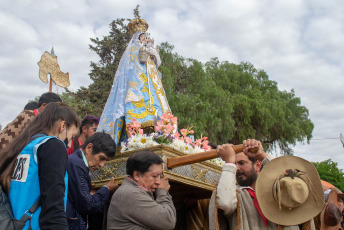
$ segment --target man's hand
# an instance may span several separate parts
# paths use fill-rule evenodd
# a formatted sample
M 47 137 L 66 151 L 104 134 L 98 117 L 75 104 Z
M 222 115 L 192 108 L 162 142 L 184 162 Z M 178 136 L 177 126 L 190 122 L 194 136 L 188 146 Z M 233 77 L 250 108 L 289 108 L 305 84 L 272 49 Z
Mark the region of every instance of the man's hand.
M 218 155 L 227 163 L 235 163 L 235 151 L 233 149 L 233 145 L 231 144 L 226 144 L 222 145 L 218 145 L 217 148 Z
M 247 139 L 249 140 L 244 140 L 243 143 L 244 147 L 245 147 L 243 151 L 248 157 L 254 158 L 260 161 L 262 161 L 267 155 L 264 151 L 260 141 L 258 141 L 254 139 Z M 256 147 L 258 148 L 257 152 L 253 153 L 249 151 L 252 148 L 256 148 Z
M 169 191 L 170 187 L 170 185 L 168 181 L 168 177 L 169 178 L 167 175 L 165 176 L 162 178 L 161 177 L 160 184 L 158 187 L 159 188 L 165 189 L 165 190 Z
M 114 182 L 114 178 L 112 177 L 105 185 L 107 186 L 110 191 L 111 192 L 115 192 L 119 186 L 118 184 Z

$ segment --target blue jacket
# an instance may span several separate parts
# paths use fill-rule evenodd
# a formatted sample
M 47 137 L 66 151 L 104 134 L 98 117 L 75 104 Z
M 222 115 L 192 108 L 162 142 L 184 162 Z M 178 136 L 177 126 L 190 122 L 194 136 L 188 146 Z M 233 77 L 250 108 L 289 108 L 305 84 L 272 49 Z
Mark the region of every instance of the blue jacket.
M 14 172 L 12 176 L 10 189 L 9 193 L 9 197 L 13 212 L 14 218 L 19 219 L 23 216 L 26 210 L 27 211 L 40 197 L 41 201 L 41 205 L 45 205 L 44 202 L 48 202 L 44 199 L 47 197 L 41 197 L 41 189 L 40 183 L 41 179 L 39 176 L 39 165 L 37 153 L 39 147 L 44 144 L 51 139 L 58 139 L 53 136 L 48 136 L 44 135 L 33 140 L 22 150 L 18 156 Z M 36 212 L 32 215 L 31 222 L 31 227 L 35 230 L 40 229 L 40 221 L 41 207 L 39 207 Z M 63 181 L 57 181 L 55 177 L 51 184 L 57 186 L 57 183 L 61 183 Z M 67 186 L 68 177 L 65 173 L 64 182 Z M 29 225 L 29 221 L 28 220 L 24 228 L 27 229 Z M 55 199 L 63 198 L 63 194 L 58 194 L 62 197 L 55 197 Z M 53 155 L 56 153 L 50 152 L 43 154 L 49 154 Z M 66 190 L 64 196 L 66 205 Z
M 97 192 L 92 195 L 90 194 L 91 188 L 91 179 L 89 175 L 89 169 L 84 162 L 81 150 L 79 149 L 72 154 L 68 156 L 68 161 L 67 170 L 69 178 L 68 183 L 68 193 L 67 208 L 66 212 L 67 216 L 67 219 L 70 229 L 87 229 L 87 215 L 101 212 L 100 213 L 104 212 L 104 207 L 109 198 L 110 192 L 108 188 L 104 187 L 100 188 Z

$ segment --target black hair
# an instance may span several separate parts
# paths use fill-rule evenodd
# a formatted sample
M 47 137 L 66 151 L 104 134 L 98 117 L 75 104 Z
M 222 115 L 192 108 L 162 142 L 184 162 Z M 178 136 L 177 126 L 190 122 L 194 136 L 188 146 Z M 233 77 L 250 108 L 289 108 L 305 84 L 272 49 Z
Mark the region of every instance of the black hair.
M 97 132 L 86 140 L 84 144 L 80 147 L 83 149 L 85 149 L 88 144 L 91 143 L 93 144 L 93 148 L 92 153 L 94 155 L 98 154 L 101 152 L 105 153 L 108 157 L 112 157 L 115 156 L 116 150 L 117 149 L 116 144 L 110 135 L 104 132 Z
M 217 144 L 213 143 L 211 143 L 207 144 L 212 148 L 210 149 L 217 149 Z
M 149 171 L 150 166 L 154 164 L 155 164 L 159 165 L 163 163 L 163 161 L 160 156 L 149 150 L 143 150 L 136 153 L 135 153 L 128 158 L 126 166 L 126 172 L 129 176 L 133 176 L 133 171 L 137 171 L 142 174 Z
M 62 100 L 57 94 L 50 92 L 46 92 L 48 93 L 45 93 L 41 95 L 38 103 L 38 107 L 39 107 L 44 103 L 49 104 L 47 103 L 56 102 L 62 102 Z
M 98 125 L 100 120 L 99 121 L 99 117 L 91 115 L 87 115 L 81 120 L 80 131 L 80 135 L 82 132 L 82 127 L 85 126 L 88 128 L 94 124 Z
M 25 105 L 24 110 L 33 110 L 38 108 L 39 103 L 35 101 L 30 101 L 32 102 L 29 102 Z
M 252 163 L 253 164 L 258 160 L 256 158 L 248 157 L 249 159 Z

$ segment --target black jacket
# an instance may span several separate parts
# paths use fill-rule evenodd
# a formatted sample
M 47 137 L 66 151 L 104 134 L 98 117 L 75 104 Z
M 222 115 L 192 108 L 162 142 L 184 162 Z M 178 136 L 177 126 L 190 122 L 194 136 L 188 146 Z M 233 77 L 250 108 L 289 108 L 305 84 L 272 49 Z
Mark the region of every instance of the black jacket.
M 102 212 L 104 211 L 104 206 L 107 201 L 109 197 L 110 193 L 109 189 L 105 187 L 100 188 L 97 192 L 92 195 L 90 194 L 91 188 L 91 179 L 89 175 L 89 170 L 85 163 L 83 159 L 81 150 L 79 149 L 72 154 L 68 156 L 67 173 L 68 171 L 68 192 L 67 209 L 66 211 L 68 224 L 71 229 L 87 229 L 87 215 Z

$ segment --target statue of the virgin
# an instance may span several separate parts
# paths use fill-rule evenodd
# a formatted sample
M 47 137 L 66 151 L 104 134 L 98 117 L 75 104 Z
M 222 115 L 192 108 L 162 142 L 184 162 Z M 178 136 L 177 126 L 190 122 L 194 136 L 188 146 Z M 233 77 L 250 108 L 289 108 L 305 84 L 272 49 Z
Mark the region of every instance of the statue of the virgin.
M 134 19 L 127 26 L 132 37 L 124 53 L 121 58 L 118 68 L 116 72 L 110 94 L 101 116 L 99 125 L 97 131 L 103 131 L 110 134 L 114 139 L 117 145 L 127 138 L 126 124 L 131 123 L 133 118 L 140 122 L 142 127 L 154 126 L 154 119 L 157 115 L 161 116 L 164 112 L 170 112 L 170 109 L 161 80 L 161 75 L 157 68 L 161 63 L 159 52 L 154 46 L 154 39 L 150 38 L 146 32 L 149 26 L 144 19 Z

